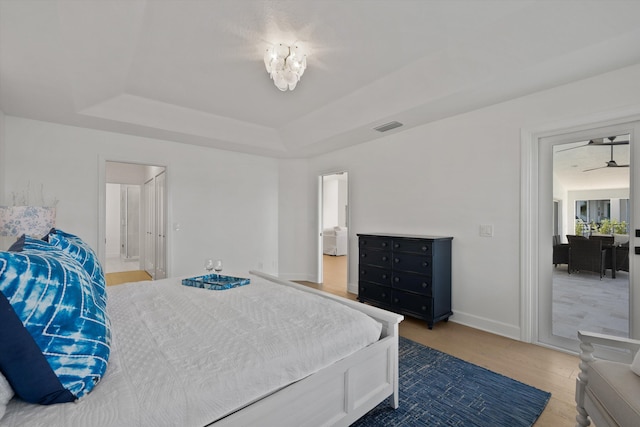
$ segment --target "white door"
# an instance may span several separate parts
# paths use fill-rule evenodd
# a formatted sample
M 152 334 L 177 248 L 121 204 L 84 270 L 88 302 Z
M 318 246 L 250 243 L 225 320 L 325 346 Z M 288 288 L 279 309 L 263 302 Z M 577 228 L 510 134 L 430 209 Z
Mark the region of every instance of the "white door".
M 121 255 L 123 259 L 137 259 L 140 255 L 139 251 L 140 237 L 140 187 L 137 185 L 121 185 L 121 216 L 120 220 L 121 224 Z
M 154 279 L 161 279 L 166 277 L 166 205 L 165 200 L 166 184 L 166 176 L 164 171 L 155 177 L 155 189 L 156 194 L 155 203 L 156 217 L 155 230 L 156 240 L 155 244 L 156 264 L 156 274 Z
M 144 183 L 145 203 L 145 234 L 144 239 L 145 249 L 144 270 L 155 280 L 156 269 L 155 265 L 156 253 L 155 249 L 156 245 L 155 232 L 156 215 L 155 202 L 156 196 L 155 183 L 155 179 L 150 179 Z

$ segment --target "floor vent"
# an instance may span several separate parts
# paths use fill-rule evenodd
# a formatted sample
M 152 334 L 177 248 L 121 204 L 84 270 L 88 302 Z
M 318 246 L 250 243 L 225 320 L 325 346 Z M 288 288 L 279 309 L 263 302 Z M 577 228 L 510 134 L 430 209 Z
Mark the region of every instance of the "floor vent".
M 395 121 L 394 121 L 387 123 L 374 128 L 374 130 L 378 131 L 379 132 L 385 132 L 393 129 L 399 127 L 403 126 L 403 124 L 399 122 Z

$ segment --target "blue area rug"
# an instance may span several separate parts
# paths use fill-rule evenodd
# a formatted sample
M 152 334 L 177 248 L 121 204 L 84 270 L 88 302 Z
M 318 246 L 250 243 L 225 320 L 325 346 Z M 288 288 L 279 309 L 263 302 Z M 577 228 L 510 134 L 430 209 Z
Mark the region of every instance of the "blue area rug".
M 550 398 L 551 394 L 441 352 L 400 337 L 399 356 L 399 408 L 394 410 L 391 406 L 391 397 L 383 402 L 351 426 L 367 427 L 416 426 L 479 426 L 486 427 L 506 426 L 510 427 L 531 426 L 542 412 Z

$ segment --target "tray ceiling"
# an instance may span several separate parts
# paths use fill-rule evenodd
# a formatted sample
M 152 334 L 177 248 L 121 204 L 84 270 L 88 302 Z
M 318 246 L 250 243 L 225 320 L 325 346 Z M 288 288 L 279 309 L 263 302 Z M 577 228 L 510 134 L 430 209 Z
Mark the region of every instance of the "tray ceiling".
M 405 125 L 388 133 L 400 132 L 428 122 L 640 62 L 640 2 L 620 1 L 361 1 L 115 1 L 66 1 L 0 0 L 0 108 L 9 115 L 276 157 L 304 157 L 328 152 L 383 136 L 372 128 L 395 120 Z M 261 56 L 268 43 L 302 41 L 310 52 L 307 69 L 294 92 L 280 92 L 268 77 Z

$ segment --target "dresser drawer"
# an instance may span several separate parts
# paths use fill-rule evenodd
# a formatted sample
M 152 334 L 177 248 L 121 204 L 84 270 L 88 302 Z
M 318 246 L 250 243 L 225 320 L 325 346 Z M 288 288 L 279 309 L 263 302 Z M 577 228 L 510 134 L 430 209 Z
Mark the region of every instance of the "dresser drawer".
M 431 255 L 432 251 L 432 242 L 420 240 L 406 239 L 393 239 L 392 245 L 394 251 L 416 253 L 426 254 Z
M 359 249 L 372 249 L 391 250 L 392 240 L 390 237 L 370 236 L 359 236 Z
M 427 319 L 433 317 L 433 299 L 429 297 L 412 294 L 394 290 L 393 292 L 392 301 L 393 305 L 399 307 L 404 311 L 415 315 L 421 318 Z
M 414 292 L 426 296 L 432 296 L 432 282 L 430 276 L 423 276 L 406 272 L 394 272 L 392 282 L 393 288 Z
M 391 279 L 392 275 L 390 270 L 378 267 L 367 265 L 360 264 L 359 269 L 359 281 L 366 281 L 380 284 L 390 286 L 391 284 Z
M 390 305 L 392 298 L 392 292 L 391 288 L 370 283 L 361 281 L 359 284 L 359 290 L 358 299 L 361 301 L 375 301 L 383 304 Z
M 432 270 L 432 256 L 425 256 L 401 253 L 393 253 L 393 268 L 396 270 L 416 272 L 424 274 L 430 275 Z
M 390 251 L 376 250 L 361 249 L 359 250 L 360 264 L 364 264 L 377 266 L 384 267 L 390 267 L 392 258 Z

